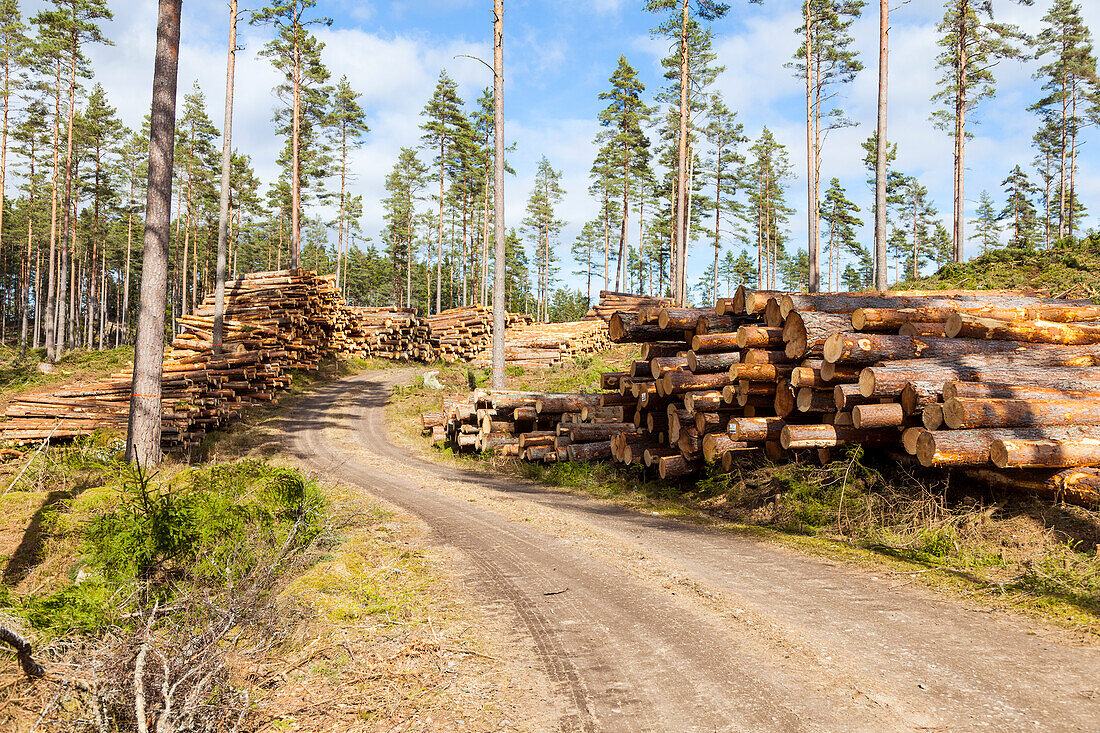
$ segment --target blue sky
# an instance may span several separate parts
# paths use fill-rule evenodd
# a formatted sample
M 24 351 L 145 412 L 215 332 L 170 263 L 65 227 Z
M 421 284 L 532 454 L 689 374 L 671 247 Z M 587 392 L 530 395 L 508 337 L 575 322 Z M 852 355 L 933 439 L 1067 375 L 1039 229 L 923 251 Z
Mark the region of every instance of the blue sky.
M 661 83 L 659 61 L 668 47 L 649 35 L 658 18 L 643 11 L 641 0 L 506 0 L 506 136 L 519 147 L 510 159 L 518 174 L 506 182 L 508 224 L 518 226 L 538 160 L 544 153 L 563 174 L 567 196 L 560 213 L 569 222 L 561 243 L 562 272 L 570 282 L 569 244 L 597 206 L 587 195 L 601 93 L 621 53 L 638 69 L 651 94 Z M 363 99 L 372 131 L 356 158 L 356 191 L 365 197 L 364 231 L 378 239 L 384 179 L 401 147 L 419 144 L 419 114 L 433 89 L 440 70 L 445 66 L 470 104 L 491 81 L 490 71 L 475 61 L 454 56 L 467 53 L 491 60 L 491 0 L 423 0 L 416 2 L 334 0 L 318 2 L 318 11 L 333 18 L 333 26 L 317 31 L 326 44 L 324 58 L 335 79 L 346 74 Z M 801 3 L 797 0 L 766 0 L 761 6 L 733 0 L 731 15 L 715 24 L 716 51 L 726 70 L 716 85 L 753 139 L 766 124 L 787 147 L 795 171 L 787 198 L 797 209 L 790 226 L 792 248 L 805 242 L 804 99 L 799 81 L 784 66 L 796 49 Z M 938 72 L 934 69 L 940 2 L 913 0 L 893 11 L 891 35 L 890 138 L 900 146 L 897 168 L 926 184 L 942 217 L 951 212 L 952 142 L 929 122 Z M 967 213 L 972 217 L 980 191 L 987 189 L 1002 203 L 1001 182 L 1015 163 L 1029 164 L 1034 154 L 1029 143 L 1037 121 L 1026 109 L 1038 96 L 1038 84 L 1031 76 L 1038 63 L 1007 61 L 997 67 L 998 96 L 979 107 L 967 158 Z M 116 18 L 105 30 L 116 46 L 92 51 L 95 72 L 127 124 L 135 126 L 148 109 L 156 3 L 152 0 L 110 2 Z M 872 196 L 865 183 L 860 144 L 875 127 L 878 18 L 876 3 L 852 29 L 865 69 L 847 89 L 841 105 L 858 126 L 833 133 L 826 142 L 822 172 L 824 182 L 836 175 L 866 214 Z M 269 31 L 245 26 L 241 30 L 234 146 L 251 157 L 263 179 L 272 180 L 280 142 L 272 133 L 274 72 L 257 54 Z M 222 0 L 186 0 L 180 73 L 181 93 L 198 80 L 206 94 L 210 117 L 221 125 L 227 3 Z M 1081 150 L 1078 188 L 1082 203 L 1100 214 L 1100 176 L 1096 175 L 1097 131 L 1088 130 Z M 1006 0 L 993 0 L 998 17 L 1034 34 L 1050 2 L 1038 0 L 1031 9 Z M 692 251 L 688 274 L 693 282 L 709 260 L 709 245 L 699 242 Z M 1100 2 L 1083 2 L 1089 26 L 1100 29 Z M 1090 212 L 1086 226 L 1094 227 L 1097 217 Z M 967 256 L 978 247 L 970 241 Z

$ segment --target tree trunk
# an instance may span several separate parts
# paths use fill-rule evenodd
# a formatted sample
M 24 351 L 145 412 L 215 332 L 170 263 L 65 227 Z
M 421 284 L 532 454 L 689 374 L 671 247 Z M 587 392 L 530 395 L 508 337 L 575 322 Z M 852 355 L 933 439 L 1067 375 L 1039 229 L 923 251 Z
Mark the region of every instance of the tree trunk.
M 504 133 L 504 111 L 503 102 L 504 76 L 503 47 L 504 33 L 503 29 L 504 13 L 503 0 L 495 0 L 494 5 L 494 170 L 493 174 L 494 202 L 493 220 L 494 226 L 494 275 L 492 301 L 493 319 L 491 385 L 495 389 L 503 389 L 505 385 L 505 376 L 506 245 L 504 199 L 505 148 Z M 605 259 L 605 283 L 606 279 L 606 263 Z
M 887 268 L 887 227 L 886 204 L 887 164 L 887 115 L 888 67 L 889 0 L 880 0 L 878 92 L 877 120 L 874 249 L 875 264 L 874 279 L 875 289 L 884 290 L 888 287 Z
M 820 291 L 818 241 L 816 237 L 816 188 L 815 179 L 817 151 L 813 131 L 814 114 L 811 76 L 812 72 L 812 31 L 814 19 L 812 2 L 804 2 L 805 39 L 806 138 L 807 170 L 807 227 L 809 274 L 809 292 L 816 292 Z
M 678 305 L 685 305 L 684 288 L 686 267 L 681 254 L 687 249 L 687 201 L 688 131 L 689 59 L 688 54 L 689 0 L 682 0 L 682 20 L 680 46 L 680 86 L 678 151 L 676 223 L 675 228 L 678 253 L 676 267 L 676 281 L 673 288 L 673 295 Z
M 161 380 L 163 359 L 165 303 L 167 292 L 167 268 L 171 213 L 172 177 L 181 0 L 160 0 L 151 117 L 150 158 L 144 242 L 143 270 L 137 340 L 128 426 L 126 460 L 148 468 L 159 463 L 161 455 Z
M 237 16 L 237 0 L 230 0 L 230 20 L 227 62 L 221 180 L 216 271 L 215 280 L 215 300 L 212 348 L 215 355 L 221 355 L 223 337 L 226 269 L 226 253 L 230 207 L 232 136 Z M 343 188 L 341 194 L 341 243 L 342 239 Z M 337 280 L 339 284 L 339 267 Z
M 46 359 L 51 362 L 56 362 L 58 356 L 57 349 L 56 314 L 60 290 L 58 286 L 57 249 L 57 203 L 58 194 L 60 117 L 61 89 L 61 63 L 56 61 L 55 108 L 52 146 L 53 154 L 51 184 L 51 210 L 48 267 L 48 277 L 46 285 L 45 335 Z
M 301 81 L 301 65 L 298 27 L 296 23 L 294 30 L 293 57 L 293 68 L 292 155 L 291 186 L 292 201 L 291 222 L 291 268 L 299 268 L 300 246 L 301 186 L 300 177 Z

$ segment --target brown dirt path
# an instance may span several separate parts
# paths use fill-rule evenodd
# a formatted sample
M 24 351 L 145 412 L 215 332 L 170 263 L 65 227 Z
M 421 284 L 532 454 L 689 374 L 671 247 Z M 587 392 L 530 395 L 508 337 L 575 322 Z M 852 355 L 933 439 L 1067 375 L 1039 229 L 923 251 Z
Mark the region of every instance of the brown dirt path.
M 566 731 L 1007 730 L 1100 730 L 1100 648 L 1076 643 L 1067 635 L 1006 614 L 992 615 L 937 596 L 899 576 L 845 567 L 735 534 L 637 512 L 522 481 L 492 477 L 429 463 L 388 442 L 383 410 L 392 386 L 409 372 L 374 372 L 339 381 L 298 402 L 288 428 L 291 452 L 312 467 L 411 511 L 432 527 L 434 542 L 461 553 L 474 600 L 492 613 L 504 608 L 526 657 L 534 656 L 553 688 L 536 720 L 550 712 Z

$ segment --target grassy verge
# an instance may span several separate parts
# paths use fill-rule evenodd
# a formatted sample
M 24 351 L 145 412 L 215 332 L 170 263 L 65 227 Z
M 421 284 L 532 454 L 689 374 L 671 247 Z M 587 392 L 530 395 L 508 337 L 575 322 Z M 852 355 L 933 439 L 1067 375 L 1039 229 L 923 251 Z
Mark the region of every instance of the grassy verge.
M 154 476 L 139 476 L 118 461 L 122 446 L 118 436 L 99 436 L 41 453 L 15 488 L 0 497 L 0 558 L 5 569 L 0 589 L 0 622 L 21 631 L 50 673 L 42 680 L 25 680 L 9 651 L 0 655 L 0 729 L 22 731 L 47 725 L 54 729 L 134 728 L 135 678 L 142 679 L 146 709 L 151 716 L 163 715 L 166 679 L 176 729 L 229 730 L 239 718 L 245 729 L 308 730 L 399 728 L 424 724 L 467 730 L 502 730 L 499 671 L 467 610 L 458 605 L 440 560 L 424 550 L 423 528 L 408 517 L 343 486 L 307 476 L 281 456 L 281 424 L 300 395 L 338 376 L 391 365 L 381 361 L 329 361 L 318 371 L 295 375 L 293 390 L 275 406 L 251 409 L 241 423 L 211 436 L 189 464 L 174 456 Z
M 419 413 L 439 407 L 443 395 L 417 379 L 409 387 L 397 388 L 389 414 L 397 435 L 422 451 L 469 468 L 499 472 L 606 499 L 641 510 L 669 514 L 776 541 L 810 552 L 872 565 L 988 605 L 1014 609 L 1092 634 L 1100 634 L 1100 516 L 1092 511 L 1001 493 L 935 473 L 915 470 L 855 449 L 826 467 L 800 461 L 775 465 L 758 456 L 747 457 L 729 474 L 712 465 L 703 479 L 663 482 L 652 471 L 609 464 L 534 464 L 491 456 L 455 455 L 450 449 L 430 450 L 426 439 L 419 437 Z M 592 369 L 615 368 L 605 362 L 630 356 L 625 352 L 538 375 L 510 374 L 508 387 L 560 391 L 595 386 Z M 469 382 L 465 368 L 447 367 L 438 376 L 446 391 L 463 392 Z

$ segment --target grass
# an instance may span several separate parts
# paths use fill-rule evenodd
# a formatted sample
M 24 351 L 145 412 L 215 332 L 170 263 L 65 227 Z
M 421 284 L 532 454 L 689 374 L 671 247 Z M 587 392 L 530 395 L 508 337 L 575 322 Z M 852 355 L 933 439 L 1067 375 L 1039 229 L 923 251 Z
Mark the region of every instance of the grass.
M 1049 250 L 1037 249 L 1008 248 L 992 250 L 963 264 L 948 264 L 930 276 L 900 282 L 895 287 L 899 289 L 1022 289 L 1040 288 L 1049 290 L 1052 296 L 1093 297 L 1100 295 L 1100 234 L 1091 234 L 1082 239 L 1065 239 L 1055 243 Z
M 428 718 L 468 730 L 500 730 L 500 667 L 489 658 L 467 610 L 457 605 L 440 560 L 426 551 L 419 523 L 346 487 L 309 478 L 280 455 L 281 422 L 302 394 L 339 376 L 393 365 L 377 360 L 327 360 L 318 371 L 295 373 L 292 390 L 277 405 L 253 408 L 230 430 L 210 434 L 199 462 L 188 464 L 172 456 L 155 476 L 139 478 L 118 462 L 122 445 L 116 436 L 99 435 L 41 453 L 15 488 L 0 498 L 0 558 L 8 569 L 0 586 L 0 622 L 15 623 L 32 640 L 37 657 L 98 682 L 103 708 L 120 730 L 132 725 L 134 660 L 151 617 L 153 644 L 177 675 L 184 673 L 172 651 L 199 646 L 204 656 L 192 660 L 194 668 L 222 658 L 209 700 L 219 703 L 221 720 L 245 704 L 253 726 L 305 730 L 348 729 L 368 721 L 388 729 Z M 28 731 L 39 717 L 64 728 L 89 712 L 90 698 L 75 690 L 58 695 L 56 685 L 23 680 L 11 663 L 0 666 L 0 728 Z M 231 629 L 231 635 L 213 639 L 211 629 Z M 24 461 L 8 466 L 12 476 Z
M 48 374 L 39 371 L 38 366 L 46 357 L 43 349 L 28 350 L 25 358 L 19 359 L 19 350 L 0 345 L 0 402 L 13 395 L 32 390 L 38 390 L 61 384 L 88 381 L 131 366 L 134 350 L 128 346 L 105 350 L 74 350 L 63 355 L 56 364 L 56 370 Z
M 776 465 L 758 456 L 747 457 L 728 474 L 712 464 L 703 478 L 662 482 L 653 471 L 607 463 L 546 465 L 496 457 L 456 453 L 446 448 L 431 451 L 437 458 L 476 470 L 492 471 L 607 500 L 642 511 L 676 516 L 782 543 L 808 552 L 888 569 L 944 591 L 1018 610 L 1100 635 L 1100 515 L 1072 506 L 1050 504 L 1027 496 L 1000 493 L 930 471 L 911 471 L 882 456 L 866 455 L 858 448 L 824 466 L 800 460 Z M 428 441 L 419 437 L 419 413 L 440 408 L 444 394 L 463 393 L 467 387 L 464 369 L 446 367 L 438 377 L 445 390 L 430 390 L 418 379 L 406 388 L 396 388 L 388 414 L 398 436 L 425 451 Z M 551 373 L 508 375 L 508 388 L 566 392 L 598 384 L 598 370 L 613 369 L 633 356 L 627 349 L 595 362 L 568 365 Z

